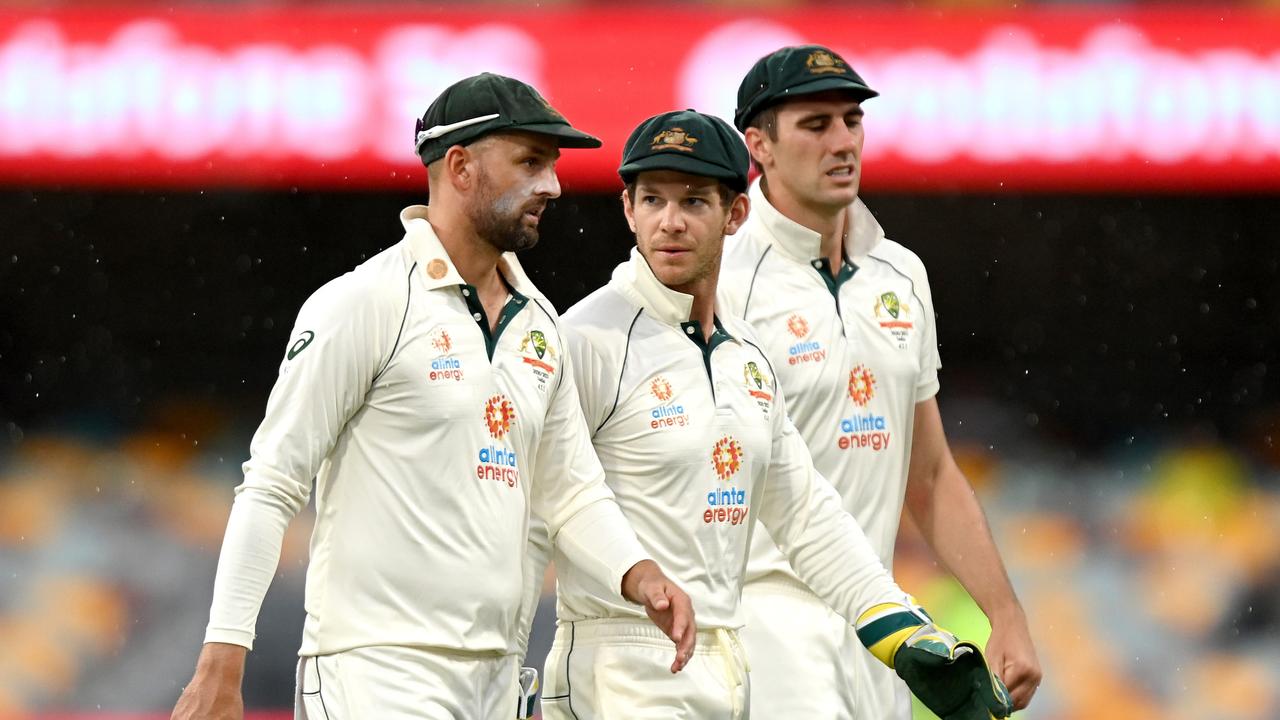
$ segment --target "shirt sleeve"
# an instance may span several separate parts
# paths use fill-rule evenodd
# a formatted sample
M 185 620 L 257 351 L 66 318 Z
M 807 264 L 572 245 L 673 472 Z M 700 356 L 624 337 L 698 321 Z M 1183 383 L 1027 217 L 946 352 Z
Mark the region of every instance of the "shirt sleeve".
M 547 568 L 551 560 L 552 546 L 546 525 L 537 515 L 532 515 L 523 567 L 523 576 L 524 590 L 517 618 L 515 635 L 511 649 L 512 653 L 523 662 L 527 655 L 529 639 L 534 618 L 541 599 L 543 582 Z
M 936 395 L 940 387 L 938 372 L 941 367 L 936 328 L 936 317 L 927 274 L 922 262 L 917 258 L 917 270 L 914 282 L 916 293 L 922 305 L 919 314 L 920 331 L 922 335 L 919 361 L 920 373 L 917 380 L 915 402 L 922 402 Z
M 532 510 L 546 523 L 548 535 L 570 562 L 621 596 L 621 577 L 636 563 L 650 557 L 643 549 L 605 482 L 604 471 L 591 443 L 591 435 L 583 415 L 573 368 L 573 352 L 563 354 L 560 382 L 550 403 L 535 465 L 535 481 L 531 490 Z
M 282 541 L 288 523 L 309 500 L 312 482 L 350 418 L 362 404 L 388 346 L 374 299 L 362 291 L 347 275 L 328 284 L 315 293 L 301 308 L 262 422 L 252 440 L 249 460 L 243 465 L 244 479 L 237 491 L 221 549 L 205 641 L 230 643 L 252 648 L 260 605 L 278 564 Z
M 823 600 L 852 624 L 867 609 L 879 603 L 906 603 L 907 595 L 895 583 L 872 549 L 863 531 L 854 518 L 843 510 L 837 493 L 830 483 L 817 472 L 802 438 L 786 414 L 782 393 L 777 390 L 775 399 L 772 453 L 758 516 L 801 579 Z

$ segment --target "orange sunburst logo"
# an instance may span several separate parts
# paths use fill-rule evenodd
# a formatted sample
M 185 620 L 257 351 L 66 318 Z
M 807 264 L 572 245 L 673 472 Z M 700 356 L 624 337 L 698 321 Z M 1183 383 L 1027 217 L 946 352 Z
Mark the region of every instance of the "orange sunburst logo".
M 715 444 L 712 453 L 712 462 L 718 477 L 723 481 L 727 481 L 731 477 L 740 469 L 744 454 L 741 445 L 731 436 L 725 436 Z
M 792 314 L 787 321 L 787 329 L 795 338 L 802 338 L 808 334 L 809 330 L 809 326 L 806 320 L 801 316 L 797 314 Z
M 855 404 L 864 408 L 874 396 L 875 392 L 876 379 L 870 369 L 860 364 L 854 367 L 851 371 L 848 386 L 849 395 Z
M 447 331 L 438 328 L 431 336 L 432 345 L 442 354 L 448 354 L 452 347 L 451 339 Z
M 500 440 L 510 431 L 512 423 L 516 420 L 514 407 L 508 398 L 504 395 L 499 394 L 488 398 L 484 408 L 484 420 L 489 434 L 494 438 Z
M 673 389 L 670 383 L 666 379 L 661 376 L 657 376 L 652 380 L 650 388 L 652 395 L 661 402 L 665 402 L 671 399 L 673 395 Z

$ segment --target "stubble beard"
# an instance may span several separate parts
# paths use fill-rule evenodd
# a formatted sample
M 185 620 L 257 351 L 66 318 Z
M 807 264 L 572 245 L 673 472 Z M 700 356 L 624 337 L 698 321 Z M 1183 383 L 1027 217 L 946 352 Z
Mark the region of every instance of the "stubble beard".
M 503 252 L 517 252 L 534 247 L 539 239 L 538 226 L 527 226 L 522 219 L 526 210 L 537 207 L 540 203 L 521 199 L 519 189 L 514 189 L 502 196 L 496 192 L 487 174 L 481 169 L 477 181 L 477 191 L 469 212 L 471 222 L 478 236 L 484 241 Z

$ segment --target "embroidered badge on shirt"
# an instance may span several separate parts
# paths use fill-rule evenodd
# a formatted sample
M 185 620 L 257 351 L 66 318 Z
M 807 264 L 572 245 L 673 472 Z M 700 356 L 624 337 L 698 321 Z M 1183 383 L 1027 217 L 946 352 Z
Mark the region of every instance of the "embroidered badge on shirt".
M 749 394 L 754 398 L 761 409 L 767 417 L 771 409 L 773 397 L 772 393 L 774 385 L 772 380 L 763 372 L 755 361 L 748 361 L 744 367 L 744 382 Z
M 557 352 L 553 346 L 549 344 L 544 333 L 539 330 L 532 330 L 522 338 L 519 348 L 524 363 L 530 366 L 534 375 L 539 381 L 538 390 L 545 392 L 548 382 L 555 372 L 555 366 L 550 363 L 557 357 Z
M 895 291 L 888 291 L 883 293 L 877 298 L 873 308 L 874 315 L 880 327 L 884 330 L 893 338 L 899 349 L 907 349 L 910 333 L 914 327 L 914 323 L 911 319 L 912 309 L 910 305 L 901 302 Z

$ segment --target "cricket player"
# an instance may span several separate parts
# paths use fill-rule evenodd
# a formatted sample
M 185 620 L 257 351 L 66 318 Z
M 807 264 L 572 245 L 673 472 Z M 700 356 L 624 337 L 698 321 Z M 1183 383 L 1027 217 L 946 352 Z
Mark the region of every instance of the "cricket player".
M 591 437 L 619 503 L 647 551 L 689 592 L 698 610 L 700 635 L 693 659 L 680 676 L 665 672 L 663 637 L 574 558 L 556 548 L 559 624 L 547 664 L 543 713 L 546 720 L 612 718 L 748 718 L 752 664 L 737 635 L 744 621 L 739 602 L 752 533 L 768 531 L 809 586 L 858 628 L 865 644 L 914 683 L 931 702 L 965 719 L 1008 715 L 1003 692 L 974 650 L 940 629 L 895 585 L 829 483 L 814 471 L 808 452 L 789 420 L 773 367 L 748 324 L 716 312 L 716 287 L 724 235 L 737 230 L 748 214 L 746 147 L 727 122 L 691 110 L 656 115 L 639 125 L 627 141 L 619 173 L 626 185 L 621 201 L 638 246 L 615 271 L 610 282 L 565 313 L 566 339 Z
M 522 589 L 523 561 L 531 508 L 545 523 L 558 548 L 620 606 L 650 614 L 677 645 L 674 673 L 691 653 L 696 635 L 688 596 L 664 576 L 634 535 L 606 485 L 581 414 L 572 366 L 556 314 L 525 275 L 513 252 L 535 245 L 541 213 L 560 190 L 554 166 L 561 148 L 598 148 L 599 140 L 575 129 L 530 86 L 506 77 L 482 73 L 446 88 L 420 121 L 414 145 L 429 173 L 431 204 L 403 209 L 404 240 L 319 289 L 302 307 L 233 506 L 221 554 L 206 641 L 193 678 L 175 707 L 174 718 L 239 718 L 241 675 L 262 599 L 277 565 L 282 536 L 290 519 L 306 504 L 316 477 L 316 519 L 306 583 L 306 619 L 298 669 L 296 717 L 331 720 L 342 718 L 455 718 L 508 720 L 516 714 L 518 664 L 509 651 Z
M 833 483 L 884 565 L 890 569 L 903 502 L 939 558 L 972 595 L 993 624 L 986 655 L 1011 692 L 1016 709 L 1027 706 L 1041 675 L 1024 614 L 1012 589 L 976 497 L 949 450 L 936 402 L 939 362 L 932 300 L 925 268 L 916 254 L 889 239 L 858 196 L 863 143 L 862 102 L 877 95 L 838 54 L 822 46 L 785 47 L 757 61 L 740 85 L 735 120 L 763 177 L 750 189 L 751 217 L 727 244 L 719 290 L 722 310 L 752 324 L 789 400 L 788 411 L 812 453 L 817 469 Z M 766 717 L 883 720 L 911 717 L 906 687 L 884 665 L 866 653 L 854 652 L 860 643 L 844 621 L 824 606 L 825 595 L 802 577 L 770 535 L 757 532 L 747 570 L 745 643 L 753 661 L 752 706 Z

